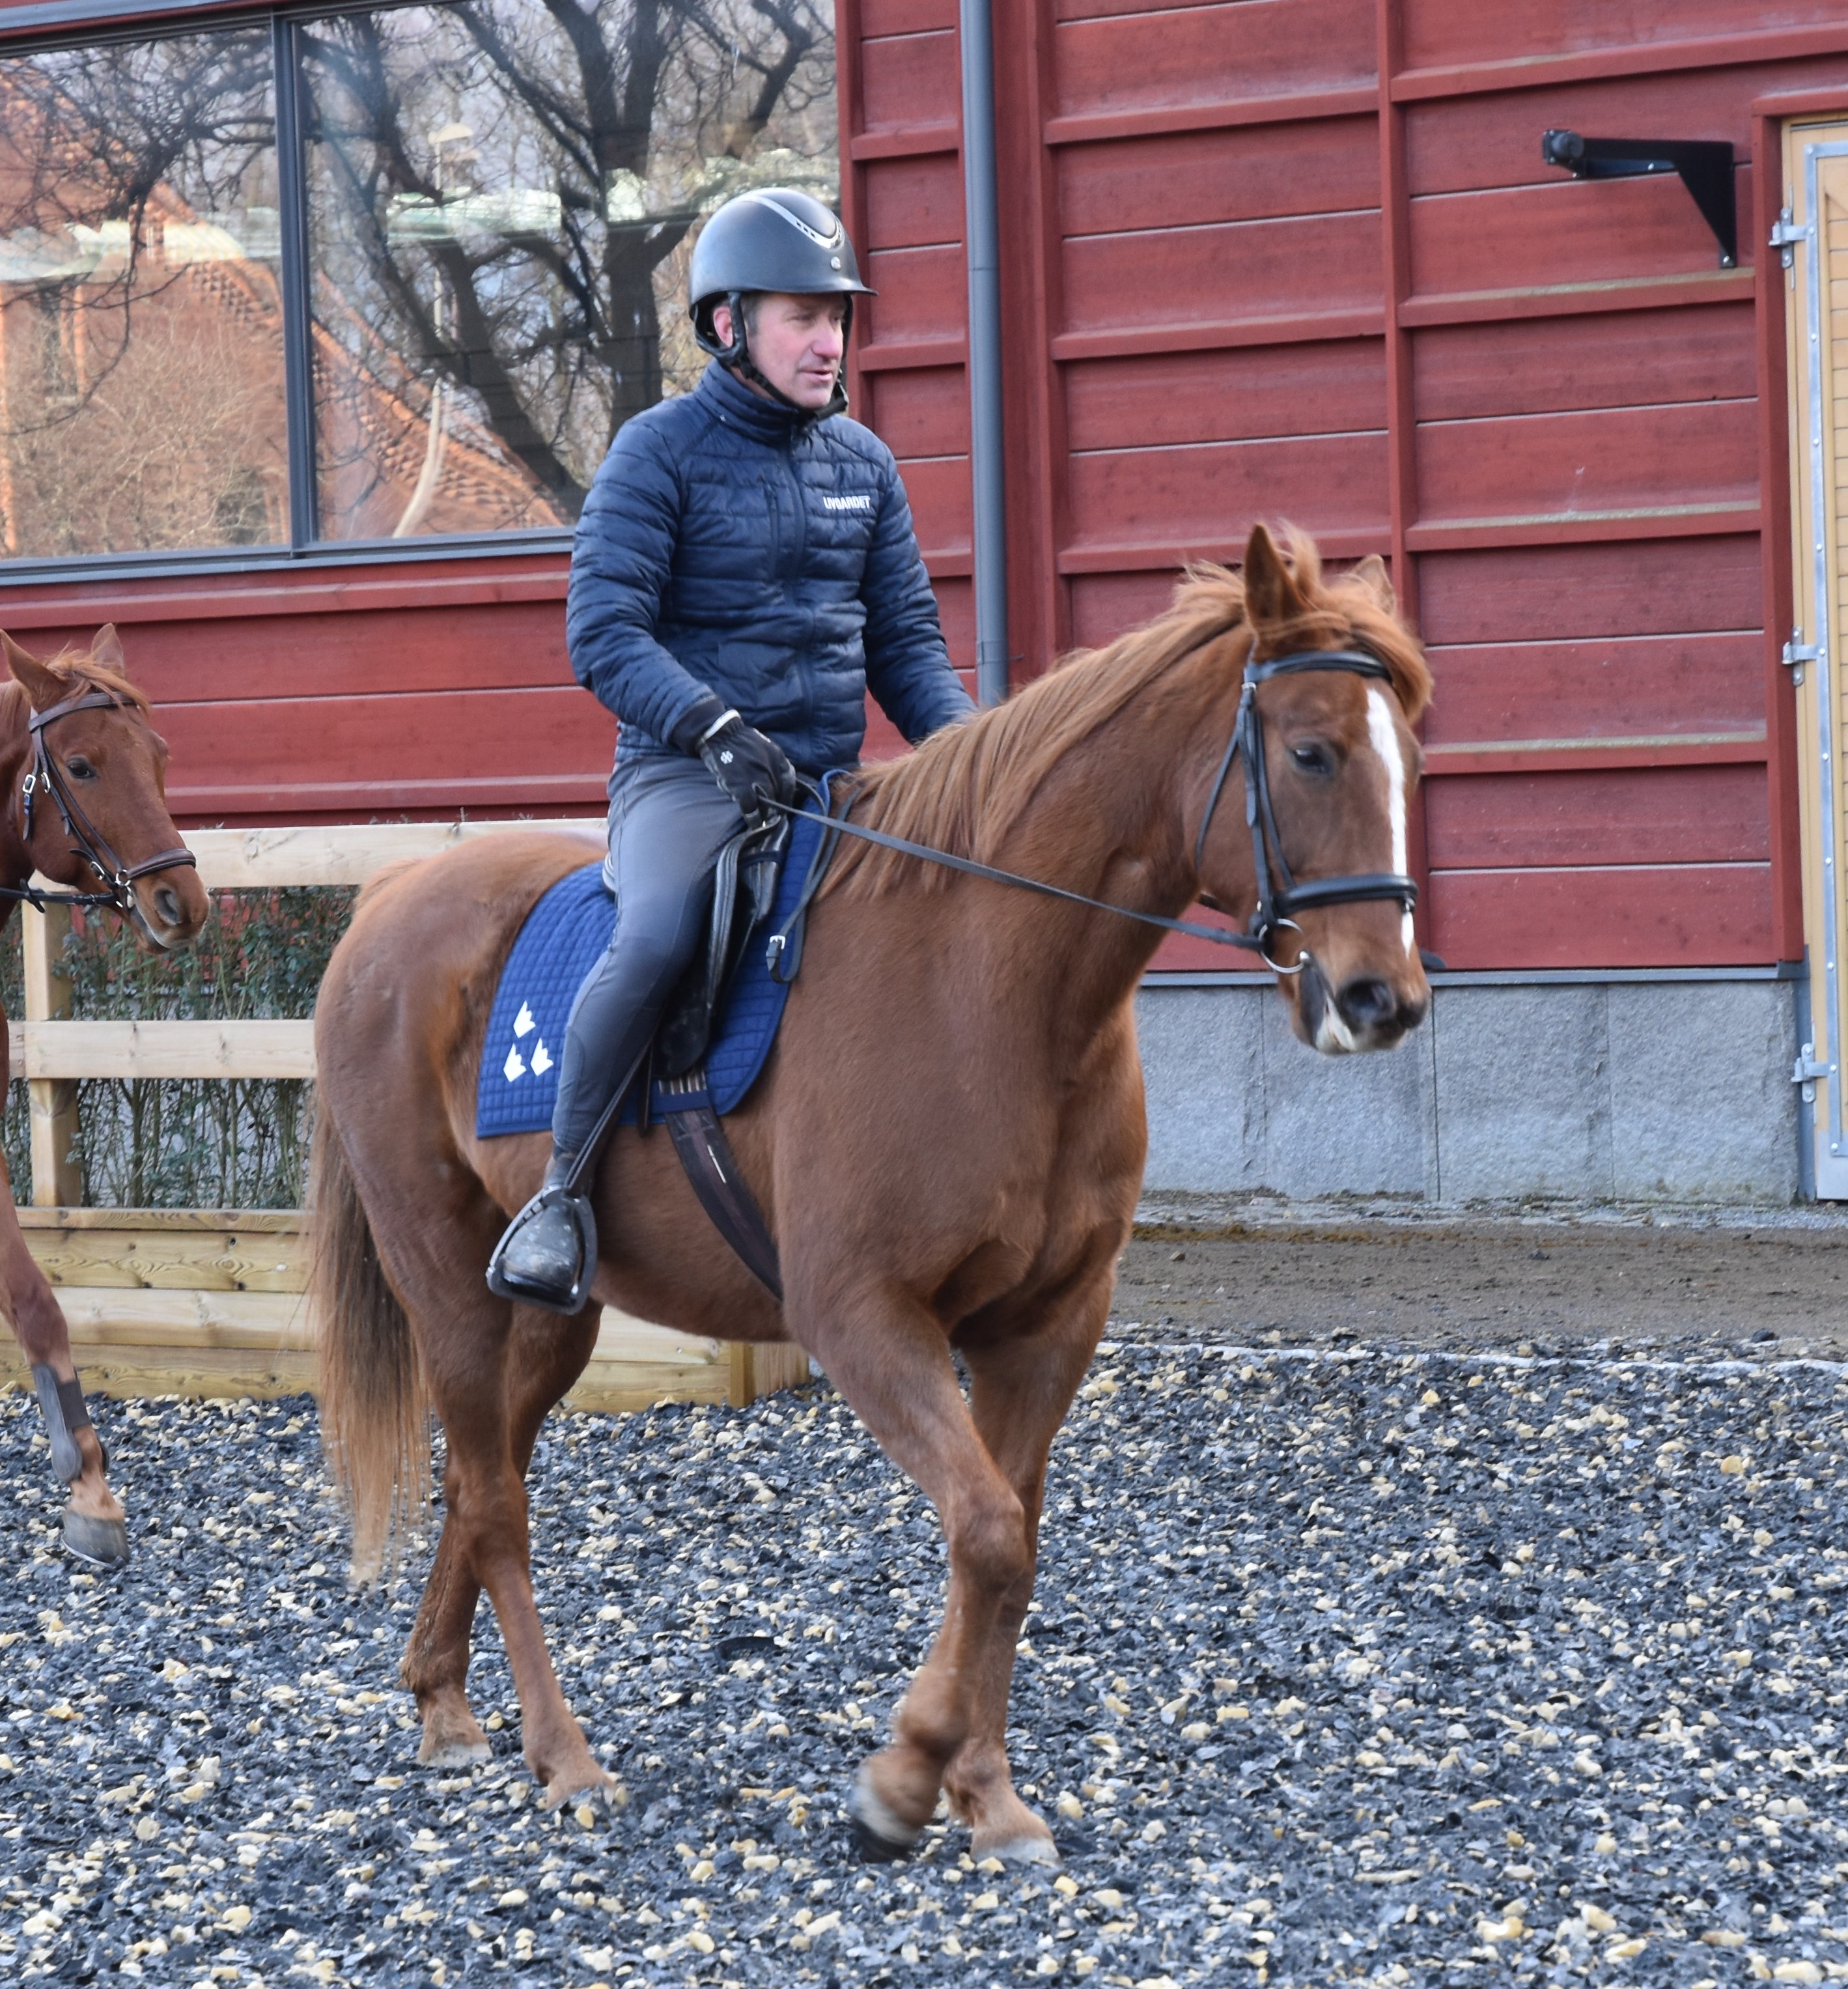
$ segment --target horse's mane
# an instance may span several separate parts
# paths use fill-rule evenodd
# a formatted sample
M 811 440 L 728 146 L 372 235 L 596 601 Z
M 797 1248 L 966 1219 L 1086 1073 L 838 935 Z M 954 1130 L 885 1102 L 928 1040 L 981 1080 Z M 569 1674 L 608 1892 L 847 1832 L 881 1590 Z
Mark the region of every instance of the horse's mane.
M 1103 648 L 1073 652 L 1006 703 L 932 735 L 912 755 L 865 770 L 857 778 L 854 818 L 889 834 L 981 861 L 993 861 L 997 847 L 1055 765 L 1183 659 L 1244 624 L 1243 578 L 1223 566 L 1203 561 L 1189 566 L 1165 612 Z M 1307 534 L 1290 530 L 1284 537 L 1298 588 L 1309 597 L 1309 611 L 1274 633 L 1298 647 L 1356 639 L 1385 662 L 1407 720 L 1415 720 L 1429 700 L 1432 679 L 1417 643 L 1364 577 L 1349 573 L 1325 581 L 1317 548 Z M 900 879 L 924 889 L 942 884 L 951 873 L 844 838 L 824 888 L 875 894 Z
M 78 695 L 86 688 L 102 691 L 124 706 L 150 717 L 151 707 L 145 694 L 124 676 L 96 662 L 87 650 L 67 649 L 51 657 L 35 659 L 66 686 L 66 696 Z M 0 674 L 0 684 L 8 681 Z

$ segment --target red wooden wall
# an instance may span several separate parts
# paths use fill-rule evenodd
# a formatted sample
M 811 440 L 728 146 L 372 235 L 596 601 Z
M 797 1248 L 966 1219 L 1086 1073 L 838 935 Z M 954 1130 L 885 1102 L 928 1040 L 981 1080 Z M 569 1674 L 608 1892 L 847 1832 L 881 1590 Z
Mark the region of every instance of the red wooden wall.
M 1427 729 L 1425 938 L 1458 968 L 1743 965 L 1801 952 L 1789 690 L 1776 659 L 1786 614 L 1780 272 L 1755 270 L 1776 195 L 1775 123 L 1753 114 L 1787 92 L 1848 95 L 1848 12 L 1838 0 L 1535 0 L 1517 8 L 1451 0 L 1024 0 L 995 9 L 1007 332 L 1010 590 L 1017 674 L 1032 674 L 1062 646 L 1101 641 L 1160 605 L 1183 556 L 1234 554 L 1254 517 L 1295 520 L 1339 557 L 1383 553 L 1430 646 L 1439 688 Z M 848 208 L 881 290 L 859 357 L 858 405 L 902 456 L 946 606 L 965 615 L 969 535 L 956 0 L 841 0 Z M 1721 271 L 1713 236 L 1676 179 L 1577 183 L 1540 162 L 1541 132 L 1559 125 L 1593 135 L 1730 138 L 1738 151 L 1741 269 Z

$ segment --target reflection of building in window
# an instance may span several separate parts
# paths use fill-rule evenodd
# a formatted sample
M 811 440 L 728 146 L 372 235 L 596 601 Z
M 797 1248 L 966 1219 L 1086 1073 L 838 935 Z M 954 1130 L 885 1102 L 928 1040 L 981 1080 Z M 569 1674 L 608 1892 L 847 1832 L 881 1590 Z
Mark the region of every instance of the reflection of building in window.
M 153 188 L 133 220 L 109 216 L 121 192 L 99 181 L 88 155 L 47 174 L 41 102 L 12 90 L 0 70 L 0 212 L 9 224 L 0 242 L 0 544 L 12 557 L 279 543 L 289 537 L 281 303 L 274 208 L 201 216 L 165 185 Z M 563 522 L 492 435 L 451 405 L 442 410 L 410 367 L 363 327 L 341 344 L 317 322 L 313 339 L 324 449 L 346 481 L 334 495 L 350 535 L 390 536 L 417 503 L 418 533 L 471 533 Z M 438 450 L 431 449 L 432 412 L 443 413 Z M 433 454 L 435 473 L 418 486 Z

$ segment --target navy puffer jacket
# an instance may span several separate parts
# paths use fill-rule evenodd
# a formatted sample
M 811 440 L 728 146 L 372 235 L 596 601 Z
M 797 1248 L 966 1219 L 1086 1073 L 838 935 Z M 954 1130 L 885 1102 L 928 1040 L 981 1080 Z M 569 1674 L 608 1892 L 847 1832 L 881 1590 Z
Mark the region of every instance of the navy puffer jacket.
M 665 752 L 676 724 L 709 690 L 777 741 L 798 768 L 811 774 L 855 762 L 863 740 L 866 690 L 912 743 L 973 709 L 949 664 L 902 485 L 890 451 L 868 429 L 841 415 L 818 420 L 760 398 L 715 362 L 692 395 L 661 402 L 624 425 L 594 479 L 576 532 L 568 597 L 567 638 L 574 673 L 622 722 L 621 755 Z

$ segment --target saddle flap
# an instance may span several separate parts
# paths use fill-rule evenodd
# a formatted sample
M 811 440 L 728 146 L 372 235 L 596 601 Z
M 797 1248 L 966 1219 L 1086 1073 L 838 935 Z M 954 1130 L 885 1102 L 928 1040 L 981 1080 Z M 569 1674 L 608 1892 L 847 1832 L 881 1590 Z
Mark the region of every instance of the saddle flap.
M 723 845 L 715 864 L 706 944 L 679 983 L 655 1038 L 654 1070 L 658 1079 L 670 1080 L 683 1076 L 702 1060 L 709 1046 L 716 1015 L 742 951 L 773 904 L 789 836 L 789 822 L 780 817 L 770 828 L 746 827 Z

